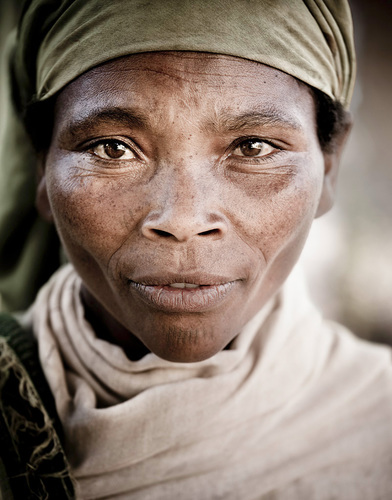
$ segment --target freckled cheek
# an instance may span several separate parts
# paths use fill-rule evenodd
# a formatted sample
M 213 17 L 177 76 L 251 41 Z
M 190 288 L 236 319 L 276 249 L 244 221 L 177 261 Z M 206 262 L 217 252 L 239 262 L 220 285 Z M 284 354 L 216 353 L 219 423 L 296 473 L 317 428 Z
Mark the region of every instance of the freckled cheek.
M 53 179 L 49 187 L 49 195 L 56 225 L 64 244 L 69 251 L 79 248 L 91 253 L 99 260 L 104 260 L 122 245 L 127 238 L 131 237 L 137 226 L 143 206 L 137 199 L 137 191 L 124 190 L 118 182 L 113 182 L 109 179 L 79 178 L 71 179 Z
M 253 184 L 242 190 L 241 195 L 237 194 L 236 213 L 232 215 L 236 220 L 237 224 L 242 226 L 242 230 L 251 244 L 260 249 L 268 262 L 272 257 L 286 245 L 296 239 L 302 241 L 307 234 L 316 211 L 320 190 L 318 177 L 313 175 L 283 174 L 270 174 L 253 180 Z

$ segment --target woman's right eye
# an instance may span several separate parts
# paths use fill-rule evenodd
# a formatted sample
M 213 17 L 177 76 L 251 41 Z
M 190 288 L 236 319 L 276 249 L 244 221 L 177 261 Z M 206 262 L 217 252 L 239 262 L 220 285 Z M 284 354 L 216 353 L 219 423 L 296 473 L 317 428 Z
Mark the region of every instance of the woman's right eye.
M 108 160 L 128 160 L 136 158 L 135 154 L 129 146 L 122 142 L 117 140 L 108 140 L 104 141 L 98 142 L 91 146 L 88 151 L 97 156 L 103 159 Z

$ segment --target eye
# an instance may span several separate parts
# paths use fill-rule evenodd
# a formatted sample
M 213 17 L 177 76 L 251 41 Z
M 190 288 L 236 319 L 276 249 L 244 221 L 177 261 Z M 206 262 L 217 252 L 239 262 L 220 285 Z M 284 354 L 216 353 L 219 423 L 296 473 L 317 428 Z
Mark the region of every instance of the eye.
M 107 140 L 96 143 L 88 151 L 99 157 L 106 160 L 115 160 L 119 159 L 123 160 L 127 160 L 136 158 L 135 153 L 131 149 L 131 148 L 122 142 L 117 140 Z
M 241 142 L 237 146 L 234 150 L 232 154 L 234 155 L 253 158 L 254 157 L 263 157 L 278 149 L 267 142 L 256 138 L 252 138 Z

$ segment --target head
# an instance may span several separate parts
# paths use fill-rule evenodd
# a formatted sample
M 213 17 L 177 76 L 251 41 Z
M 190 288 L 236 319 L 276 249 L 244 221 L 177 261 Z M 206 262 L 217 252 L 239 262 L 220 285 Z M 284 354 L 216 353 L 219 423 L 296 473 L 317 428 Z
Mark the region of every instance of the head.
M 348 113 L 322 91 L 278 67 L 224 53 L 188 50 L 162 50 L 123 56 L 98 64 L 69 81 L 53 94 L 53 121 L 49 141 L 42 143 L 40 178 L 37 194 L 37 206 L 43 217 L 54 222 L 67 254 L 83 281 L 82 296 L 91 319 L 136 358 L 148 350 L 168 360 L 190 362 L 206 359 L 228 346 L 244 326 L 277 292 L 297 261 L 314 218 L 328 211 L 332 203 L 338 165 L 349 127 Z

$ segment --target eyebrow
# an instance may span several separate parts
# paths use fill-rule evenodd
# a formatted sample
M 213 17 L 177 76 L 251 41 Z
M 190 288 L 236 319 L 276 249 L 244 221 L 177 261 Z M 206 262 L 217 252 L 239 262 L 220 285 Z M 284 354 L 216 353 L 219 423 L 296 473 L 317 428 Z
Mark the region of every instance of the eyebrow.
M 229 112 L 216 113 L 215 117 L 207 122 L 202 126 L 203 130 L 221 133 L 240 131 L 261 127 L 278 127 L 298 130 L 302 128 L 299 122 L 292 117 L 287 116 L 279 110 L 271 107 L 263 110 L 256 110 L 239 114 L 233 114 Z M 61 135 L 61 139 L 68 136 L 77 137 L 81 132 L 92 131 L 98 126 L 105 124 L 114 124 L 123 126 L 128 128 L 147 129 L 149 125 L 150 121 L 148 117 L 136 110 L 128 108 L 111 107 L 90 112 L 82 118 L 70 121 Z
M 263 110 L 257 110 L 235 115 L 225 112 L 216 116 L 214 120 L 210 121 L 207 126 L 208 128 L 216 132 L 226 132 L 239 131 L 259 127 L 272 126 L 298 130 L 303 129 L 300 123 L 292 117 L 287 116 L 281 112 L 281 111 L 271 107 Z
M 80 132 L 89 131 L 93 131 L 95 127 L 104 124 L 114 124 L 123 126 L 129 128 L 138 128 L 140 129 L 147 128 L 148 121 L 146 117 L 134 110 L 115 107 L 111 108 L 107 108 L 94 111 L 79 119 L 71 120 L 67 125 L 63 134 L 77 137 Z

